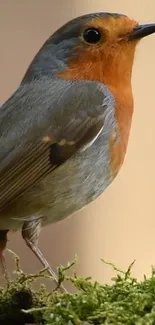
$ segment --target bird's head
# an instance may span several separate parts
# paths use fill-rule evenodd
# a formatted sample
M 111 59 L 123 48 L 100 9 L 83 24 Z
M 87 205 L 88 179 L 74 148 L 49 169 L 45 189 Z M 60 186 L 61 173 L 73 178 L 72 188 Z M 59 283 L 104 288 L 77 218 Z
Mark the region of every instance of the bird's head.
M 53 34 L 45 43 L 32 62 L 25 76 L 24 80 L 46 75 L 51 76 L 54 74 L 62 78 L 83 80 L 96 80 L 104 83 L 110 86 L 120 86 L 127 82 L 130 82 L 135 51 L 137 43 L 144 37 L 155 32 L 155 24 L 139 25 L 137 21 L 131 19 L 124 15 L 112 13 L 96 13 L 82 16 L 74 19 L 66 24 Z

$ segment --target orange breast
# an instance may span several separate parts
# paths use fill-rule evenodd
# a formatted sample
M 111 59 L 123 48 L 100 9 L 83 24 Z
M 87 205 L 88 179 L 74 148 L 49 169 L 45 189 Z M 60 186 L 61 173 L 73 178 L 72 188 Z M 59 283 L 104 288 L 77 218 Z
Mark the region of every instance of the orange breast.
M 120 135 L 120 141 L 116 142 L 114 137 L 112 133 L 110 140 L 109 138 L 109 145 L 111 161 L 111 167 L 110 165 L 112 176 L 114 177 L 116 176 L 124 160 L 127 148 L 129 137 L 132 119 L 133 111 L 133 98 L 131 88 L 117 89 L 117 90 L 110 87 L 109 87 L 115 98 L 116 104 L 116 113 L 115 113 Z

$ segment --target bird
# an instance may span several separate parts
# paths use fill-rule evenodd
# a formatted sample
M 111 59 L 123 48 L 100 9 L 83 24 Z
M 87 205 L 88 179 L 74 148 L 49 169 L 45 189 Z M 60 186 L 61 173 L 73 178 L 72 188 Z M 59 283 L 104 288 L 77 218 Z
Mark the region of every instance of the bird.
M 18 87 L 2 106 L 0 110 L 0 259 L 3 272 L 7 275 L 7 268 L 4 253 L 7 243 L 7 236 L 9 231 L 21 230 L 21 234 L 27 245 L 57 282 L 58 276 L 45 258 L 38 245 L 39 235 L 42 227 L 60 221 L 85 207 L 103 193 L 116 177 L 125 159 L 129 138 L 134 108 L 132 86 L 131 80 L 136 48 L 141 39 L 155 32 L 155 23 L 141 24 L 123 14 L 103 12 L 82 15 L 73 19 L 62 26 L 47 39 L 30 63 Z

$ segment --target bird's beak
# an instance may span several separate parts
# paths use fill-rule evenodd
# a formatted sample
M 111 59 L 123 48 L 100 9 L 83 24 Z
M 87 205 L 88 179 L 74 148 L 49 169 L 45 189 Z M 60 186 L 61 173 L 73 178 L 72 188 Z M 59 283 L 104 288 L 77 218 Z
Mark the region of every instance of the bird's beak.
M 139 25 L 132 30 L 127 36 L 127 37 L 129 41 L 132 40 L 140 40 L 140 39 L 149 35 L 155 33 L 155 23 L 149 23 L 151 24 L 147 24 Z

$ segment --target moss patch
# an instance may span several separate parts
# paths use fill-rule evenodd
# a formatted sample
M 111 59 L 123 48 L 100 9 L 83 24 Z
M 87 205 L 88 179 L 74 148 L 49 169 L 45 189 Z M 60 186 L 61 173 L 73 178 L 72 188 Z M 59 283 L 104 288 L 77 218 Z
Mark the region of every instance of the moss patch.
M 103 324 L 120 325 L 124 324 L 131 325 L 155 325 L 155 272 L 152 268 L 152 275 L 148 278 L 144 277 L 143 281 L 139 281 L 131 276 L 131 271 L 132 263 L 126 272 L 119 270 L 113 265 L 109 263 L 116 270 L 116 276 L 113 280 L 113 285 L 102 284 L 92 281 L 91 278 L 83 278 L 79 277 L 74 273 L 73 277 L 68 277 L 66 273 L 68 268 L 73 267 L 74 263 L 68 264 L 66 268 L 62 267 L 58 268 L 59 278 L 59 286 L 65 278 L 72 283 L 78 289 L 77 293 L 72 294 L 68 293 L 61 294 L 58 287 L 54 292 L 48 292 L 44 286 L 41 286 L 39 290 L 34 291 L 31 283 L 39 277 L 49 277 L 46 270 L 43 270 L 37 274 L 33 275 L 27 275 L 20 270 L 19 261 L 16 256 L 16 276 L 15 280 L 11 281 L 7 288 L 0 288 L 0 324 L 7 325 L 24 325 L 27 323 L 32 323 L 51 325 L 86 325 L 90 324 L 99 325 Z

